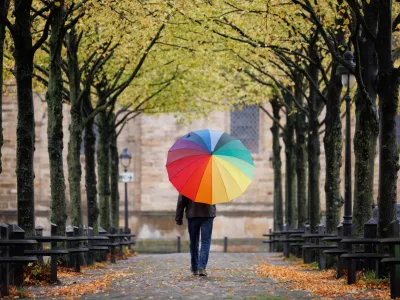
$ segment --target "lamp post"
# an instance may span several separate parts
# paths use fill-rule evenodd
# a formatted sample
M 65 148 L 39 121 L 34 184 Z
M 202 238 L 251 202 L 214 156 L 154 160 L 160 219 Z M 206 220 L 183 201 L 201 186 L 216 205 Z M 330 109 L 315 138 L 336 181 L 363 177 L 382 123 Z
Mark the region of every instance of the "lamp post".
M 131 155 L 126 147 L 125 147 L 120 155 L 120 162 L 121 164 L 124 168 L 124 172 L 127 172 L 127 168 L 128 168 L 131 162 L 132 155 Z M 124 232 L 128 234 L 128 199 L 127 182 L 125 182 L 125 220 Z
M 339 65 L 336 71 L 336 75 L 341 75 L 342 86 L 346 88 L 345 102 L 346 100 L 346 134 L 345 157 L 345 193 L 344 198 L 345 202 L 344 206 L 343 227 L 343 236 L 351 236 L 352 232 L 352 191 L 351 172 L 352 168 L 351 163 L 351 102 L 350 89 L 356 84 L 356 79 L 354 75 L 349 72 L 343 65 Z M 346 50 L 343 56 L 344 59 L 353 69 L 355 66 L 353 53 L 349 50 Z

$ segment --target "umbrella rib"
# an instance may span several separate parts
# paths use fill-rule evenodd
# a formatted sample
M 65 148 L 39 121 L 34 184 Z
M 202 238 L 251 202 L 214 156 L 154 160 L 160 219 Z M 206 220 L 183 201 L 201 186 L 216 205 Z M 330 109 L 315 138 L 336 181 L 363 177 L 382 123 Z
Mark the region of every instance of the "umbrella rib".
M 178 171 L 180 172 L 176 173 L 173 177 L 170 178 L 173 178 L 183 170 L 190 166 L 192 164 L 199 160 L 200 158 L 193 161 L 189 164 L 183 167 L 184 168 Z M 183 157 L 181 158 L 176 160 L 166 165 L 166 167 L 168 167 L 177 162 L 178 162 L 183 159 L 187 159 L 189 157 Z M 203 155 L 193 155 L 195 156 L 204 157 L 208 156 L 205 154 Z
M 237 168 L 240 171 L 244 174 L 251 180 L 253 179 L 248 176 L 247 176 L 245 172 L 242 171 L 239 167 L 234 164 L 230 162 L 226 159 L 223 158 L 225 157 L 235 159 L 237 159 L 244 163 L 250 167 L 254 169 L 254 165 L 253 165 L 242 159 L 238 157 L 226 155 L 214 155 L 216 156 L 231 164 Z
M 202 156 L 203 155 L 198 155 L 202 157 L 203 158 L 200 158 L 194 161 L 187 165 L 183 168 L 180 170 L 175 174 L 171 177 L 170 176 L 170 180 L 174 178 L 184 170 L 188 167 L 195 163 L 199 161 L 200 159 L 208 157 L 206 155 Z M 174 163 L 179 161 L 180 160 L 182 159 L 180 159 L 178 160 L 173 162 Z M 185 158 L 181 158 L 183 159 Z
M 187 156 L 181 157 L 173 161 L 171 161 L 165 165 L 167 166 L 182 159 L 186 159 L 190 157 L 200 156 L 204 156 L 208 154 L 205 151 L 204 154 L 193 154 L 193 153 Z M 168 158 L 167 156 L 167 160 L 168 162 Z
M 236 180 L 226 168 L 217 160 L 216 159 L 217 165 L 217 167 L 220 168 L 220 167 L 224 169 L 226 171 L 227 175 L 229 175 L 232 179 L 233 181 L 242 193 L 244 192 L 237 182 Z M 221 176 L 222 179 L 224 183 L 224 187 L 226 185 L 225 182 L 224 178 Z M 226 190 L 226 187 L 225 188 Z
M 212 154 L 219 157 L 224 156 L 229 156 L 234 158 L 239 159 L 245 162 L 254 167 L 255 166 L 251 164 L 247 161 L 240 157 L 231 155 L 222 154 L 216 153 L 214 153 Z M 246 150 L 233 150 L 236 151 L 243 151 L 247 153 L 249 152 Z M 227 151 L 229 151 L 228 149 Z
M 189 181 L 194 175 L 197 171 L 198 169 L 194 171 L 189 177 L 184 184 L 181 190 L 183 190 L 188 183 Z M 196 189 L 196 194 L 195 192 L 196 196 L 199 189 L 204 176 L 205 170 L 207 167 L 208 161 L 201 177 L 200 183 L 199 184 Z M 194 202 L 196 201 L 194 200 L 193 200 Z
M 223 187 L 224 187 L 227 198 L 229 201 L 233 199 L 229 199 L 227 190 L 225 182 L 220 171 L 219 166 L 219 161 L 218 163 L 217 159 L 215 159 L 215 164 L 217 168 L 220 175 L 220 177 L 223 183 Z M 240 187 L 239 188 L 241 191 Z

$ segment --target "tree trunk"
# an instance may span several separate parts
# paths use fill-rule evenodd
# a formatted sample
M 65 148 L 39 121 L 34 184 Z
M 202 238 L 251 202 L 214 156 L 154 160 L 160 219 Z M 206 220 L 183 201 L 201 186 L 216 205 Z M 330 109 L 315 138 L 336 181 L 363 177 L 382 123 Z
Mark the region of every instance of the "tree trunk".
M 48 140 L 48 148 L 50 168 L 51 206 L 51 222 L 57 225 L 57 230 L 59 235 L 65 235 L 65 225 L 67 217 L 66 207 L 65 186 L 63 164 L 63 118 L 62 95 L 63 83 L 61 65 L 62 61 L 61 58 L 62 40 L 61 36 L 63 28 L 63 23 L 64 14 L 63 10 L 64 2 L 60 1 L 61 5 L 54 8 L 55 12 L 51 23 L 50 50 L 50 56 L 48 89 L 46 97 L 48 108 L 48 126 L 47 130 Z
M 364 32 L 359 41 L 360 47 L 360 63 L 362 79 L 365 87 L 366 93 L 359 91 L 356 96 L 356 126 L 354 140 L 355 168 L 354 175 L 354 200 L 353 223 L 353 234 L 356 236 L 363 236 L 364 229 L 364 225 L 372 216 L 373 193 L 374 171 L 374 162 L 376 154 L 376 145 L 379 132 L 379 124 L 376 105 L 377 91 L 377 58 L 374 43 L 368 35 Z M 377 0 L 363 6 L 364 15 L 368 24 L 369 29 L 376 34 L 377 30 L 378 10 Z
M 82 139 L 82 115 L 80 95 L 80 77 L 77 53 L 77 48 L 76 33 L 73 27 L 68 34 L 66 39 L 68 51 L 68 73 L 70 88 L 70 100 L 71 108 L 70 112 L 71 116 L 71 123 L 69 128 L 70 136 L 68 147 L 68 155 L 67 159 L 68 165 L 68 175 L 70 194 L 70 212 L 71 224 L 75 226 L 82 225 L 81 200 L 81 169 L 80 154 Z
M 343 146 L 342 137 L 342 130 L 340 110 L 341 104 L 341 90 L 342 92 L 341 76 L 336 74 L 336 70 L 339 64 L 333 57 L 331 76 L 328 86 L 326 110 L 324 143 L 326 167 L 325 193 L 326 205 L 326 227 L 328 233 L 336 233 L 336 228 L 340 222 L 340 209 L 343 204 L 343 198 L 340 189 L 340 173 L 342 156 L 341 155 Z M 344 46 L 346 41 L 343 29 L 338 29 L 336 35 L 336 43 Z M 336 20 L 336 25 L 343 26 L 343 19 L 340 15 Z M 338 1 L 337 11 L 341 10 L 342 1 Z
M 33 234 L 35 225 L 34 212 L 34 166 L 35 134 L 34 106 L 33 101 L 32 86 L 33 62 L 34 52 L 32 42 L 30 15 L 32 0 L 15 0 L 15 11 L 14 9 L 15 20 L 14 31 L 15 29 L 14 45 L 15 73 L 17 88 L 18 116 L 17 127 L 17 149 L 16 153 L 17 159 L 16 167 L 17 181 L 17 197 L 18 225 L 29 235 Z
M 281 161 L 280 154 L 281 150 L 280 141 L 280 132 L 279 121 L 280 117 L 279 114 L 280 106 L 277 100 L 274 99 L 270 101 L 273 111 L 273 115 L 275 119 L 271 128 L 271 130 L 273 137 L 273 161 L 272 159 L 274 174 L 274 231 L 283 231 L 283 203 L 282 186 Z
M 331 77 L 328 88 L 326 113 L 324 142 L 326 165 L 326 179 L 325 183 L 326 203 L 326 226 L 328 234 L 336 232 L 336 228 L 340 222 L 340 209 L 343 204 L 343 197 L 341 196 L 340 185 L 340 174 L 342 155 L 341 155 L 343 146 L 342 137 L 342 131 L 340 111 L 341 103 L 341 91 L 342 87 L 341 80 L 341 76 L 335 75 L 338 64 L 335 60 L 332 66 Z
M 296 133 L 296 165 L 297 187 L 297 202 L 298 224 L 298 228 L 303 228 L 306 222 L 307 218 L 307 172 L 306 170 L 307 154 L 306 133 L 307 129 L 305 116 L 302 112 L 297 112 L 295 117 Z M 295 96 L 299 104 L 303 105 L 304 100 L 300 90 L 302 87 L 302 76 L 298 75 L 297 80 L 297 85 L 298 85 L 295 89 Z
M 320 163 L 319 158 L 320 154 L 319 123 L 318 116 L 320 112 L 321 104 L 321 100 L 316 88 L 310 83 L 310 95 L 309 116 L 308 149 L 308 174 L 309 178 L 308 182 L 309 206 L 309 221 L 312 232 L 315 232 L 320 221 L 320 197 L 319 192 L 320 170 Z M 319 77 L 318 65 L 310 63 L 309 73 L 312 79 L 316 83 L 318 83 Z M 310 47 L 310 56 L 313 61 L 318 61 L 318 55 L 312 44 Z
M 396 219 L 397 181 L 397 176 L 399 160 L 397 143 L 395 118 L 398 110 L 398 101 L 399 71 L 394 69 L 392 58 L 392 0 L 380 0 L 378 6 L 379 11 L 378 32 L 375 46 L 377 51 L 378 63 L 378 73 L 379 79 L 378 84 L 379 106 L 380 120 L 379 163 L 380 167 L 379 174 L 379 235 L 381 239 L 389 236 L 389 227 L 392 220 Z
M 99 130 L 99 135 L 97 156 L 98 166 L 98 185 L 100 208 L 100 224 L 104 229 L 108 229 L 110 226 L 110 145 L 109 141 L 110 137 L 106 113 L 105 111 L 100 111 L 97 116 L 97 122 Z M 99 105 L 101 105 L 105 102 L 99 100 Z
M 95 160 L 96 142 L 96 137 L 94 131 L 94 120 L 93 119 L 86 121 L 85 128 L 84 146 L 85 148 L 85 176 L 86 188 L 87 206 L 87 210 L 88 226 L 94 228 L 95 232 L 98 232 L 98 215 L 99 213 L 97 205 L 97 189 L 96 164 Z M 93 111 L 90 100 L 88 100 L 88 104 Z
M 118 187 L 119 183 L 119 157 L 117 143 L 117 138 L 115 126 L 115 122 L 110 123 L 110 139 L 111 141 L 110 146 L 111 180 L 111 225 L 115 227 L 119 227 L 119 191 Z M 111 118 L 114 119 L 114 115 L 112 115 Z
M 341 101 L 341 90 L 342 86 L 341 81 L 341 76 L 335 75 L 336 69 L 338 65 L 334 60 L 332 68 L 331 77 L 328 88 L 327 102 L 324 143 L 326 163 L 326 180 L 325 184 L 326 202 L 326 225 L 328 233 L 334 233 L 340 222 L 340 209 L 343 204 L 343 197 L 341 196 L 340 185 L 340 173 L 342 156 L 341 154 L 343 146 L 342 137 L 342 131 L 340 111 Z
M 294 139 L 295 121 L 295 117 L 293 113 L 287 109 L 286 118 L 286 124 L 284 134 L 285 149 L 286 161 L 286 181 L 285 214 L 285 221 L 289 226 L 290 228 L 294 228 L 297 226 L 296 191 L 296 167 L 295 144 Z M 293 107 L 293 102 L 288 95 L 285 100 L 288 106 Z
M 2 151 L 1 151 L 3 144 L 3 138 L 2 115 L 2 110 L 3 90 L 3 67 L 4 47 L 4 43 L 6 35 L 6 27 L 4 24 L 0 23 L 0 173 L 2 173 Z M 9 6 L 10 4 L 10 0 L 4 0 L 0 2 L 3 7 L 0 8 L 0 18 L 6 19 L 8 15 Z

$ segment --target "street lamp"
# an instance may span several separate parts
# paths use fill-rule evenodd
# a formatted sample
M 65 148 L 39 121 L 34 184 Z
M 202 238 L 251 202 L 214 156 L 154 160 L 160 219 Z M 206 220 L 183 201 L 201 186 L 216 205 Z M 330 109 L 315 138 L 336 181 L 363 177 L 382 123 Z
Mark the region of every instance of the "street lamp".
M 126 147 L 125 147 L 120 155 L 120 162 L 121 164 L 124 168 L 124 172 L 127 172 L 127 168 L 128 168 L 131 162 L 132 155 L 131 155 Z M 125 227 L 124 229 L 125 233 L 128 233 L 128 199 L 127 182 L 125 182 Z
M 356 79 L 354 75 L 346 68 L 342 65 L 339 65 L 336 71 L 336 75 L 341 75 L 342 86 L 346 88 L 345 102 L 346 100 L 346 135 L 345 158 L 345 202 L 344 206 L 343 227 L 343 236 L 351 236 L 352 232 L 352 193 L 351 170 L 351 102 L 352 99 L 350 95 L 350 89 L 356 84 Z M 353 70 L 355 67 L 354 58 L 353 54 L 350 50 L 346 50 L 343 56 L 344 59 Z

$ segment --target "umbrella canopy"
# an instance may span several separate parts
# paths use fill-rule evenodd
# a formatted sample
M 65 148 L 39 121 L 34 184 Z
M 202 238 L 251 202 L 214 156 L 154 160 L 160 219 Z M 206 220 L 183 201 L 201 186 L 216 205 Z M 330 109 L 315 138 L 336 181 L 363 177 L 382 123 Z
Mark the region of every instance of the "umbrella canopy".
M 212 204 L 228 202 L 244 193 L 244 192 L 251 182 L 254 172 L 254 164 L 250 153 L 241 141 L 224 132 L 206 129 L 205 130 L 193 131 L 177 140 L 168 152 L 166 168 L 168 173 L 169 179 L 178 191 L 181 194 L 196 202 Z

